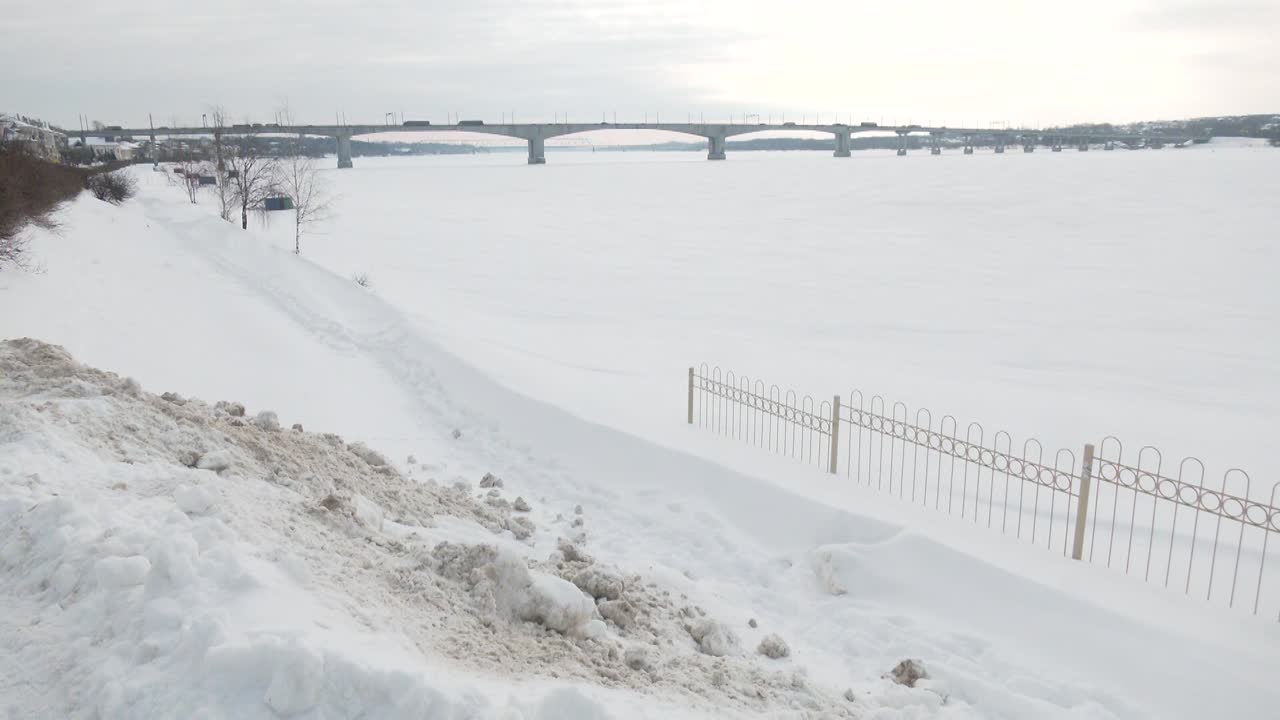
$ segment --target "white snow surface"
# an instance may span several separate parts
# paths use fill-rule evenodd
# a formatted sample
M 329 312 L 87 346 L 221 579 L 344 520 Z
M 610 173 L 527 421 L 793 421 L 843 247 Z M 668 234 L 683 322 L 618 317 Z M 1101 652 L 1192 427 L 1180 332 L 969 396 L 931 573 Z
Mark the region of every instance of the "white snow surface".
M 730 164 L 628 159 L 548 169 L 556 184 L 587 170 L 580 191 L 503 234 L 440 233 L 439 217 L 492 221 L 509 213 L 467 214 L 466 203 L 522 202 L 514 169 L 442 160 L 422 168 L 365 160 L 352 174 L 342 218 L 369 212 L 353 189 L 391 175 L 389 199 L 419 180 L 457 188 L 453 203 L 432 204 L 426 251 L 408 256 L 375 225 L 357 234 L 342 225 L 305 245 L 333 272 L 272 246 L 273 229 L 241 232 L 144 172 L 140 197 L 117 208 L 85 196 L 63 212 L 63 234 L 32 233 L 43 274 L 0 274 L 0 338 L 33 337 L 66 347 L 77 361 L 135 377 L 147 391 L 246 403 L 249 419 L 271 409 L 282 422 L 363 441 L 349 444 L 228 415 L 194 399 L 180 406 L 88 369 L 38 382 L 5 369 L 0 382 L 0 706 L 14 717 L 520 717 L 850 716 L 882 718 L 1141 718 L 1262 717 L 1279 703 L 1280 632 L 1270 620 L 1231 614 L 856 488 L 829 489 L 830 477 L 681 430 L 680 378 L 631 373 L 652 358 L 614 335 L 623 309 L 637 343 L 653 343 L 653 328 L 680 316 L 679 291 L 732 271 L 706 248 L 666 262 L 686 281 L 640 316 L 622 276 L 566 267 L 561 279 L 547 255 L 649 268 L 626 248 L 634 246 L 589 223 L 569 242 L 550 219 L 585 208 L 608 176 L 647 219 L 656 242 L 671 237 L 677 215 L 701 236 L 725 242 L 704 198 L 666 220 L 658 200 L 690 200 L 671 185 L 639 183 L 669 172 L 700 172 L 703 191 L 728 183 Z M 496 616 L 485 606 L 484 562 L 454 578 L 430 549 L 443 541 L 462 548 L 492 547 L 515 579 L 514 620 Z M 589 567 L 612 568 L 642 620 L 629 630 L 587 614 L 589 599 L 568 582 Z M 586 352 L 572 373 L 491 343 L 505 330 L 512 340 L 577 337 L 564 358 L 593 341 L 618 353 L 613 360 Z M 758 248 L 802 297 L 817 298 L 788 249 L 845 227 L 810 220 L 805 232 Z M 457 252 L 488 237 L 507 244 L 480 252 L 525 266 L 526 276 L 484 274 Z M 705 620 L 721 623 L 741 641 L 721 659 L 700 653 L 691 632 Z M 772 158 L 733 157 L 751 180 L 751 163 L 774 163 L 767 197 L 783 204 L 819 187 L 787 189 Z M 904 658 L 920 658 L 931 675 L 912 690 L 881 677 Z M 1049 223 L 1086 244 L 1083 203 Z M 770 660 L 751 651 L 775 632 L 789 645 L 789 657 Z M 815 352 L 852 328 L 830 325 L 803 336 Z M 1149 227 L 1126 231 L 1134 240 L 1172 230 L 1178 223 L 1152 214 Z M 497 305 L 528 289 L 520 323 Z M 938 247 L 957 271 L 970 267 L 974 253 Z M 1246 273 L 1261 272 L 1275 255 L 1259 242 Z M 505 480 L 495 497 L 472 487 L 489 471 Z M 1252 409 L 1223 418 L 1276 417 L 1261 394 Z M 1274 382 L 1260 363 L 1233 388 Z M 782 371 L 797 355 L 761 354 L 761 364 Z M 349 281 L 357 269 L 373 272 L 375 293 Z M 952 353 L 957 373 L 978 367 L 978 356 Z M 420 462 L 400 470 L 377 461 L 413 454 Z M 1147 156 L 1093 153 L 1069 161 L 1078 173 L 1084 160 Z M 1254 210 L 1228 229 L 1246 230 L 1266 220 Z M 1002 251 L 1032 252 L 1007 229 Z M 1260 296 L 1248 313 L 1273 313 L 1275 298 Z M 817 202 L 777 211 L 813 219 Z M 564 560 L 563 537 L 592 560 Z M 533 511 L 512 516 L 507 504 L 519 494 Z M 675 449 L 707 445 L 714 463 Z M 1042 382 L 1046 356 L 1023 358 Z M 1267 358 L 1274 344 L 1261 336 L 1252 358 Z M 878 313 L 853 309 L 863 331 Z M 1012 371 L 984 374 L 987 391 Z M 666 357 L 659 366 L 681 369 L 689 358 Z M 940 388 L 944 358 L 925 382 Z M 644 439 L 595 423 L 605 417 Z M 561 396 L 576 415 L 543 401 Z M 1217 206 L 1177 196 L 1212 215 Z M 474 366 L 523 389 L 514 393 Z M 466 200 L 481 185 L 496 196 Z M 413 268 L 422 294 L 407 294 Z M 1113 171 L 1158 177 L 1117 163 Z M 664 413 L 675 430 L 653 430 Z M 682 342 L 694 356 L 711 346 Z
M 1280 456 L 1270 450 L 1280 402 L 1280 308 L 1272 280 L 1280 271 L 1280 218 L 1272 189 L 1280 186 L 1280 150 L 1260 140 L 1220 138 L 1209 144 L 1155 151 L 995 153 L 857 152 L 845 160 L 820 152 L 731 152 L 726 163 L 706 162 L 704 153 L 552 153 L 546 166 L 530 170 L 519 155 L 358 160 L 353 170 L 325 173 L 342 205 L 332 221 L 306 242 L 305 255 L 343 276 L 367 271 L 382 295 L 465 360 L 510 387 L 591 420 L 728 463 L 742 454 L 716 452 L 670 419 L 683 408 L 685 368 L 703 361 L 823 399 L 855 389 L 969 421 L 1075 451 L 1113 434 L 1133 450 L 1152 444 L 1173 464 L 1186 455 L 1200 456 L 1216 479 L 1228 467 L 1245 468 L 1265 495 L 1280 476 Z M 291 227 L 281 221 L 270 233 L 281 247 L 292 247 Z

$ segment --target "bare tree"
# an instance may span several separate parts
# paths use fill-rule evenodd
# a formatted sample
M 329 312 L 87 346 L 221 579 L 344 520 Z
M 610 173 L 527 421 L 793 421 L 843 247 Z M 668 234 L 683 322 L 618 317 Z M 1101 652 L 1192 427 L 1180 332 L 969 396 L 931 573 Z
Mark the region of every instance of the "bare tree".
M 300 254 L 300 239 L 310 226 L 329 217 L 332 204 L 332 199 L 323 180 L 320 176 L 314 159 L 306 156 L 303 139 L 299 137 L 288 143 L 288 156 L 280 162 L 279 175 L 279 190 L 292 201 L 295 213 L 295 254 Z M 293 125 L 293 119 L 286 99 L 277 113 L 278 121 L 287 126 Z
M 187 195 L 190 202 L 196 204 L 198 191 L 201 185 L 201 176 L 206 172 L 205 163 L 195 158 L 191 150 L 187 149 L 175 165 L 178 172 L 174 173 L 177 177 L 170 176 L 170 180 L 176 180 L 181 186 Z
M 280 189 L 293 203 L 295 214 L 295 254 L 300 254 L 300 245 L 301 237 L 309 227 L 328 218 L 332 207 L 332 197 L 327 193 L 326 185 L 320 176 L 314 159 L 295 153 L 282 161 L 279 175 Z
M 228 115 L 224 107 L 215 105 L 211 106 L 207 114 L 213 131 L 213 141 L 216 163 L 215 167 L 216 172 L 219 207 L 219 216 L 230 223 L 237 205 L 235 192 L 226 165 L 226 157 L 229 152 L 225 135 Z
M 262 209 L 267 198 L 279 193 L 277 179 L 278 166 L 276 161 L 262 152 L 252 136 L 243 136 L 235 145 L 230 147 L 231 152 L 224 157 L 231 186 L 234 192 L 236 203 L 240 210 L 242 229 L 247 229 L 249 211 Z

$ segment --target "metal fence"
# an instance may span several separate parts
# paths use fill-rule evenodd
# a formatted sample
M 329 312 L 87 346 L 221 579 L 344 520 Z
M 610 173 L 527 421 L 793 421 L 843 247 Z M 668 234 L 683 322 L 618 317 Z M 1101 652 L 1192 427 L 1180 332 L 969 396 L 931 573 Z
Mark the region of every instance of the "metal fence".
M 810 465 L 909 502 L 932 508 L 1082 561 L 1102 565 L 1211 602 L 1280 620 L 1280 559 L 1267 562 L 1280 543 L 1280 482 L 1264 490 L 1255 489 L 1244 470 L 1230 469 L 1208 484 L 1204 463 L 1193 457 L 1167 464 L 1158 450 L 1147 445 L 1130 454 L 1115 437 L 1083 445 L 1079 453 L 1068 449 L 1048 450 L 1034 438 L 1017 443 L 1007 431 L 989 433 L 977 422 L 963 424 L 951 415 L 938 416 L 856 391 L 823 401 L 705 365 L 689 369 L 687 422 Z

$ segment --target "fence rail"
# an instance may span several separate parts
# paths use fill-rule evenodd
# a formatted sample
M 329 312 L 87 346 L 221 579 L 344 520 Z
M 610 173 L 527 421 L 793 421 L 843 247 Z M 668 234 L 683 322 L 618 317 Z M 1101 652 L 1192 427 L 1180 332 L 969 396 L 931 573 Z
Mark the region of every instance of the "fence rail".
M 1255 492 L 1247 472 L 1232 468 L 1208 487 L 1203 462 L 1189 456 L 1167 471 L 1160 451 L 1148 446 L 1129 456 L 1119 440 L 1110 436 L 1077 452 L 1063 448 L 1048 453 L 1040 442 L 1030 438 L 1018 445 L 1007 431 L 989 433 L 976 421 L 962 425 L 953 415 L 938 416 L 856 391 L 824 401 L 704 364 L 688 372 L 688 423 L 806 463 L 906 501 L 947 513 L 1078 560 L 1137 575 L 1150 582 L 1232 608 L 1239 607 L 1280 620 L 1280 560 L 1267 561 L 1280 541 L 1280 483 L 1274 484 L 1264 499 Z

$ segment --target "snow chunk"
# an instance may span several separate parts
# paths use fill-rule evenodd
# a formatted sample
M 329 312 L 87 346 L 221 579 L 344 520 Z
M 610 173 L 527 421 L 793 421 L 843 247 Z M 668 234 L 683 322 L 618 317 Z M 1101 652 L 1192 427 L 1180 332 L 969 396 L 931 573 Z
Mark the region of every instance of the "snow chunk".
M 370 448 L 362 442 L 353 442 L 348 447 L 351 451 L 371 466 L 376 467 L 384 466 L 388 464 L 385 458 L 378 452 Z
M 104 587 L 122 589 L 142 584 L 151 570 L 151 562 L 140 554 L 127 557 L 110 557 L 99 560 L 95 565 L 95 574 L 99 584 Z
M 624 590 L 624 583 L 620 578 L 606 570 L 593 566 L 580 571 L 573 579 L 573 584 L 595 598 L 605 598 L 609 600 L 617 600 L 621 597 Z
M 478 486 L 483 489 L 490 488 L 500 488 L 504 487 L 504 483 L 501 478 L 499 478 L 491 473 L 486 473 L 481 480 Z
M 133 377 L 125 377 L 120 384 L 120 388 L 121 392 L 135 398 L 142 396 L 142 387 Z
M 922 661 L 917 659 L 904 659 L 884 676 L 892 680 L 896 683 L 914 689 L 918 680 L 930 678 L 925 668 Z
M 513 510 L 517 512 L 528 512 L 532 509 L 522 496 L 518 496 L 512 504 Z
M 258 413 L 254 418 L 253 423 L 260 428 L 267 431 L 276 431 L 280 430 L 280 423 L 275 412 L 267 410 Z
M 376 503 L 362 495 L 356 494 L 351 501 L 353 519 L 357 522 L 372 529 L 381 531 L 386 512 Z
M 562 579 L 545 573 L 529 572 L 530 582 L 522 597 L 516 599 L 516 612 L 519 619 L 537 622 L 549 628 L 567 634 L 592 620 L 595 608 L 591 600 L 572 584 Z
M 229 469 L 232 465 L 232 456 L 229 450 L 222 449 L 212 451 L 201 456 L 196 463 L 196 468 L 217 472 L 221 472 Z
M 777 634 L 769 634 L 764 637 L 757 648 L 758 653 L 772 659 L 778 659 L 788 657 L 790 653 L 789 647 L 785 641 Z
M 708 618 L 700 621 L 689 630 L 691 636 L 698 643 L 699 649 L 702 653 L 717 657 L 722 657 L 736 652 L 739 642 L 735 633 L 723 624 Z
M 198 515 L 207 513 L 218 501 L 218 495 L 213 491 L 201 485 L 182 485 L 174 492 L 174 499 L 180 509 L 189 515 Z
M 562 537 L 557 539 L 557 551 L 564 560 L 570 562 L 581 562 L 592 563 L 592 558 L 581 550 L 568 539 Z
M 650 659 L 648 651 L 643 646 L 634 646 L 627 648 L 624 652 L 624 663 L 629 667 L 635 670 L 647 670 L 652 667 L 652 663 Z
M 514 517 L 506 520 L 505 525 L 517 539 L 522 540 L 530 538 L 536 530 L 535 525 L 531 521 L 524 517 Z
M 611 621 L 620 628 L 626 629 L 636 622 L 636 609 L 631 603 L 625 600 L 606 600 L 598 605 L 597 610 L 603 618 Z
M 463 580 L 470 584 L 473 598 L 485 608 L 511 619 L 537 623 L 562 633 L 586 636 L 594 631 L 587 624 L 595 618 L 595 604 L 572 583 L 546 573 L 530 570 L 523 559 L 509 550 L 499 550 L 490 545 L 463 546 L 445 542 L 433 549 L 437 572 L 447 577 Z
M 245 414 L 245 408 L 243 404 L 235 402 L 224 401 L 220 401 L 215 404 L 215 411 L 219 411 L 233 417 L 243 417 Z

